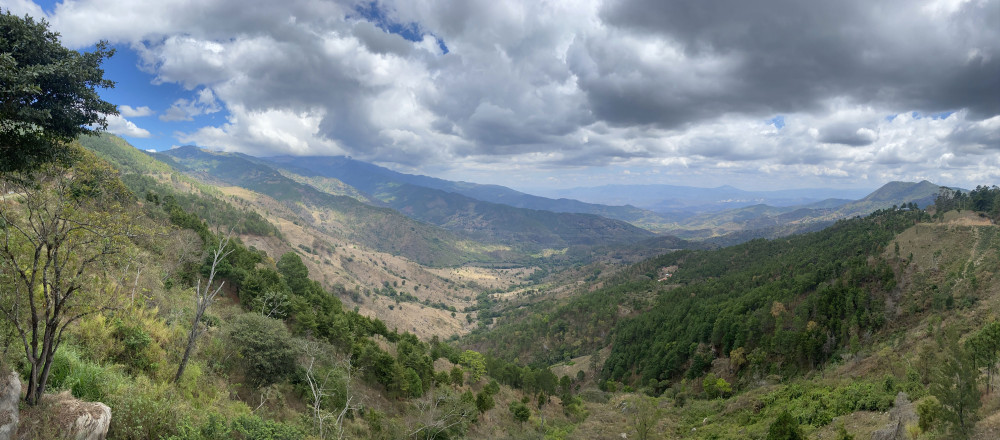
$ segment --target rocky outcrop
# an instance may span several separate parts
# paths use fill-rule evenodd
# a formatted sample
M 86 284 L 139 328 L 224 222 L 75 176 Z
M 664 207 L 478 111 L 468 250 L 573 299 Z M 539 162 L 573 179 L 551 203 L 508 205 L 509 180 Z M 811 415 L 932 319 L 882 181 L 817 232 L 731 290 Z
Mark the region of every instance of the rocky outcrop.
M 111 419 L 111 412 L 108 406 L 99 402 L 86 402 L 75 399 L 68 391 L 53 395 L 45 395 L 42 399 L 44 405 L 46 405 L 53 421 L 58 424 L 58 429 L 68 438 L 79 440 L 105 440 L 109 428 Z
M 872 440 L 908 440 L 906 429 L 908 424 L 915 423 L 918 419 L 917 415 L 914 410 L 913 405 L 909 400 L 907 394 L 900 391 L 897 395 L 892 409 L 889 414 L 890 422 L 886 427 L 872 433 Z
M 5 377 L 0 377 L 0 440 L 10 440 L 14 438 L 17 432 L 19 419 L 19 403 L 21 391 L 21 383 L 17 372 L 12 371 Z

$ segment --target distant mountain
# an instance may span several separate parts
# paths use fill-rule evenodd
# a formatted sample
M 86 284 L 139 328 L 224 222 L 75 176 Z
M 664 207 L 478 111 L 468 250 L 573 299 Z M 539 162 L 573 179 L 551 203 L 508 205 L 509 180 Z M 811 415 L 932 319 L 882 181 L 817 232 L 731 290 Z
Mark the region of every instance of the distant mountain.
M 933 203 L 935 199 L 940 192 L 942 187 L 925 180 L 918 183 L 893 181 L 886 184 L 862 199 L 842 206 L 839 211 L 846 216 L 866 214 L 878 209 L 888 208 L 894 205 L 899 206 L 908 203 L 914 203 L 922 208 Z
M 542 194 L 555 197 L 567 197 L 592 203 L 619 205 L 632 205 L 662 214 L 671 215 L 682 213 L 698 213 L 719 211 L 753 205 L 762 204 L 779 207 L 804 205 L 836 199 L 845 201 L 856 200 L 869 192 L 864 190 L 818 189 L 800 189 L 765 191 L 748 191 L 735 188 L 727 185 L 714 188 L 708 188 L 668 185 L 605 185 L 597 187 L 585 187 L 547 191 Z
M 485 185 L 467 182 L 456 182 L 426 176 L 401 173 L 372 164 L 341 156 L 308 157 L 304 156 L 280 156 L 263 159 L 269 162 L 281 165 L 303 176 L 321 176 L 340 180 L 380 200 L 385 201 L 392 199 L 397 188 L 403 185 L 409 185 L 458 194 L 481 201 L 529 209 L 565 213 L 592 214 L 628 222 L 648 229 L 655 230 L 671 220 L 665 216 L 632 206 L 615 206 L 587 203 L 564 198 L 555 199 L 531 195 L 498 185 Z
M 942 187 L 927 181 L 915 182 L 890 182 L 859 200 L 828 199 L 799 206 L 774 206 L 761 204 L 721 211 L 698 214 L 678 222 L 677 228 L 668 232 L 687 239 L 707 239 L 711 242 L 722 245 L 729 245 L 755 238 L 774 238 L 819 229 L 839 219 L 866 215 L 878 210 L 915 202 L 921 208 L 933 203 Z
M 519 208 L 476 200 L 462 195 L 403 183 L 375 183 L 377 179 L 355 179 L 366 186 L 349 188 L 339 181 L 332 184 L 338 192 L 350 193 L 361 190 L 393 210 L 366 205 L 351 197 L 325 193 L 321 184 L 328 181 L 306 180 L 309 184 L 298 181 L 290 174 L 300 168 L 289 168 L 280 172 L 265 162 L 241 154 L 210 153 L 190 146 L 165 153 L 188 169 L 225 182 L 263 193 L 282 201 L 305 202 L 315 206 L 350 212 L 361 218 L 377 214 L 390 230 L 407 236 L 380 237 L 378 231 L 354 231 L 370 242 L 379 243 L 380 249 L 394 251 L 393 243 L 428 240 L 435 245 L 458 248 L 460 242 L 474 240 L 486 246 L 506 248 L 517 252 L 536 253 L 546 249 L 560 249 L 568 247 L 629 243 L 649 238 L 655 234 L 625 222 L 588 214 L 559 213 Z M 397 218 L 399 214 L 420 221 L 422 232 L 409 225 L 413 233 L 408 234 L 397 224 L 410 223 Z M 371 221 L 359 221 L 352 225 L 342 222 L 341 227 L 366 230 Z M 433 231 L 428 223 L 458 233 L 460 237 L 444 237 L 441 230 Z
M 351 197 L 324 193 L 311 186 L 296 182 L 274 169 L 256 162 L 241 154 L 213 153 L 189 146 L 152 154 L 156 158 L 203 179 L 246 188 L 269 196 L 300 212 L 300 218 L 318 228 L 332 233 L 344 235 L 351 240 L 377 250 L 403 256 L 424 265 L 435 266 L 447 266 L 473 262 L 489 262 L 512 258 L 525 258 L 507 253 L 491 252 L 490 247 L 432 225 L 414 220 L 391 209 L 371 206 Z

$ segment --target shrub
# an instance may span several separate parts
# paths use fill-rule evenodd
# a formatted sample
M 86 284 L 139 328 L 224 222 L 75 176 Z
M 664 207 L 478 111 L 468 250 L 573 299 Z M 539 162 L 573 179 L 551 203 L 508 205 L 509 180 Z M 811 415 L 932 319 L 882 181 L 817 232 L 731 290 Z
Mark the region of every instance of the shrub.
M 236 317 L 231 326 L 228 337 L 232 347 L 237 353 L 244 371 L 247 384 L 258 388 L 283 381 L 295 371 L 295 356 L 290 333 L 281 321 L 256 314 L 248 313 Z
M 931 396 L 920 402 L 917 406 L 917 411 L 919 418 L 919 425 L 920 429 L 926 432 L 933 428 L 935 426 L 940 414 L 941 408 L 940 402 L 935 397 Z
M 296 427 L 283 423 L 263 419 L 255 415 L 243 415 L 232 422 L 232 438 L 248 440 L 297 440 L 305 437 L 305 432 Z
M 770 425 L 766 439 L 769 440 L 805 440 L 806 437 L 802 434 L 798 421 L 789 413 L 786 411 L 779 415 L 777 419 Z

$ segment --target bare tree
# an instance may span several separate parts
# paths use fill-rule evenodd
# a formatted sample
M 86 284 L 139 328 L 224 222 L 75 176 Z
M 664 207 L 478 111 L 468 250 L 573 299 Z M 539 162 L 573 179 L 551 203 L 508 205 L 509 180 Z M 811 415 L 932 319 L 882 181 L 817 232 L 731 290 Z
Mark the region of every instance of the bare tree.
M 440 438 L 442 434 L 457 429 L 462 431 L 475 419 L 477 411 L 473 401 L 467 401 L 445 389 L 432 387 L 425 397 L 416 403 L 419 411 L 419 420 L 415 423 L 416 429 L 410 432 L 409 436 L 415 439 L 431 439 Z
M 305 368 L 305 375 L 310 391 L 314 422 L 320 438 L 326 438 L 326 421 L 333 418 L 333 428 L 337 439 L 344 439 L 343 421 L 350 412 L 359 410 L 363 407 L 363 403 L 358 401 L 351 388 L 353 378 L 357 372 L 348 353 L 335 360 L 332 367 L 322 368 L 324 361 L 329 360 L 331 356 L 320 344 L 314 341 L 305 341 L 303 345 L 303 357 L 302 361 Z M 334 396 L 338 378 L 343 382 L 342 395 L 343 403 L 332 411 L 323 408 L 323 402 L 325 398 Z
M 28 405 L 37 405 L 45 390 L 54 354 L 60 345 L 64 331 L 72 323 L 87 315 L 115 308 L 122 299 L 125 279 L 109 276 L 128 262 L 127 253 L 134 248 L 131 241 L 141 233 L 132 196 L 123 186 L 112 168 L 83 152 L 83 159 L 71 169 L 49 164 L 33 172 L 0 175 L 4 197 L 0 202 L 0 307 L 5 318 L 11 322 L 22 342 L 30 370 L 25 400 Z
M 259 297 L 254 299 L 255 306 L 259 309 L 261 315 L 265 317 L 280 319 L 284 318 L 287 312 L 287 308 L 290 304 L 290 299 L 286 293 L 278 291 L 268 291 Z
M 227 235 L 221 239 L 219 244 L 213 253 L 213 258 L 208 279 L 202 289 L 202 279 L 198 280 L 195 291 L 195 314 L 186 347 L 173 382 L 178 383 L 182 376 L 198 338 L 202 331 L 200 323 L 206 311 L 223 287 L 224 281 L 220 283 L 216 288 L 212 289 L 219 263 L 232 253 L 234 249 L 227 249 L 233 233 L 232 228 Z

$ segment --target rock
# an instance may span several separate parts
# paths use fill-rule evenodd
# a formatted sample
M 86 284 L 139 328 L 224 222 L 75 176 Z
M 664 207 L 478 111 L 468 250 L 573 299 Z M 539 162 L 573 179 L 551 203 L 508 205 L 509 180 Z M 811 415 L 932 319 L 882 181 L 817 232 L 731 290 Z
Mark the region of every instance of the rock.
M 11 370 L 10 374 L 5 377 L 0 378 L 0 440 L 10 440 L 14 438 L 17 432 L 19 419 L 19 403 L 21 391 L 21 383 L 17 372 Z
M 918 417 L 915 412 L 912 404 L 905 393 L 901 392 L 897 394 L 892 410 L 889 413 L 890 423 L 883 428 L 872 433 L 872 440 L 907 440 L 906 426 L 918 420 Z
M 109 428 L 111 419 L 111 412 L 108 406 L 99 402 L 84 402 L 74 397 L 67 391 L 54 395 L 45 395 L 42 399 L 43 403 L 47 405 L 54 421 L 58 424 L 58 429 L 68 437 L 77 440 L 105 440 Z

